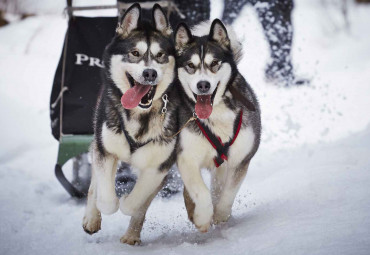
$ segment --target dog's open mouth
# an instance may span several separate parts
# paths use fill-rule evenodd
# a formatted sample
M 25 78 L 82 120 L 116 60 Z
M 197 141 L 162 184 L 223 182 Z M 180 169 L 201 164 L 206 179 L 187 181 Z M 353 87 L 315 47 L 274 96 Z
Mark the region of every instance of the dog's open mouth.
M 127 90 L 121 98 L 121 102 L 122 106 L 126 109 L 132 109 L 138 106 L 145 109 L 149 108 L 152 104 L 153 98 L 155 94 L 157 86 L 158 85 L 144 85 L 139 83 L 135 80 L 133 78 L 130 74 L 126 73 L 126 75 L 130 83 L 131 87 L 129 90 Z
M 207 119 L 211 115 L 213 108 L 213 102 L 218 88 L 218 84 L 217 86 L 213 93 L 208 95 L 198 95 L 194 93 L 193 93 L 195 98 L 196 98 L 195 112 L 200 119 Z

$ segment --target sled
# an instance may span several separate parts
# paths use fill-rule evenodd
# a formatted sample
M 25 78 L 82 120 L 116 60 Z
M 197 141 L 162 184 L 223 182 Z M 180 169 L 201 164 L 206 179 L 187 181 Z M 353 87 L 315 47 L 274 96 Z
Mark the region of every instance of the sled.
M 60 183 L 72 197 L 81 198 L 85 197 L 89 184 L 90 166 L 87 160 L 87 153 L 93 137 L 93 113 L 100 89 L 101 83 L 100 73 L 103 66 L 101 59 L 104 49 L 114 35 L 117 22 L 117 16 L 109 17 L 86 17 L 74 15 L 75 11 L 113 9 L 117 9 L 117 5 L 111 6 L 100 6 L 72 7 L 72 0 L 67 0 L 68 27 L 66 33 L 62 53 L 55 74 L 50 101 L 50 112 L 52 132 L 53 136 L 59 141 L 59 148 L 55 170 L 55 174 Z M 63 167 L 69 159 L 74 159 L 73 168 L 73 180 L 72 182 L 67 179 L 63 171 Z M 85 176 L 80 176 L 82 167 L 89 169 L 85 169 Z

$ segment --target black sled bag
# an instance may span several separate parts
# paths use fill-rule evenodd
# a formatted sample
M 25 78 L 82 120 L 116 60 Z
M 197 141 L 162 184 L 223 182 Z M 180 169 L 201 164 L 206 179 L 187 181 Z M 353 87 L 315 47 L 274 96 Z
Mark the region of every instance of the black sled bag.
M 59 140 L 60 136 L 72 134 L 77 135 L 84 135 L 93 134 L 93 128 L 92 123 L 93 117 L 93 113 L 101 86 L 101 68 L 103 67 L 102 56 L 105 46 L 109 43 L 114 35 L 117 22 L 117 17 L 82 17 L 74 16 L 69 19 L 68 29 L 66 33 L 64 45 L 61 57 L 55 74 L 50 101 L 50 113 L 52 133 L 55 139 Z

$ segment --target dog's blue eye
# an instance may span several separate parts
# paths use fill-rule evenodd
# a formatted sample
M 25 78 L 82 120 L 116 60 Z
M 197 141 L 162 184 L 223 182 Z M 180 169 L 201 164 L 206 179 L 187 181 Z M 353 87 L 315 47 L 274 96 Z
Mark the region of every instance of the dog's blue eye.
M 136 57 L 137 57 L 141 54 L 137 51 L 132 51 L 131 54 Z

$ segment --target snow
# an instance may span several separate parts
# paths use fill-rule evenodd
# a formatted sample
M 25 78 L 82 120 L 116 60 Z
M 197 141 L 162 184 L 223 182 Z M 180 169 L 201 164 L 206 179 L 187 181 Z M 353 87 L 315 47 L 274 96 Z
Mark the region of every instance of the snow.
M 349 4 L 350 29 L 346 30 L 341 22 L 336 5 L 326 7 L 329 11 L 324 10 L 320 1 L 296 1 L 293 20 L 295 29 L 293 51 L 294 65 L 298 74 L 311 79 L 311 85 L 287 89 L 267 84 L 262 77 L 268 54 L 268 47 L 253 8 L 245 8 L 235 25 L 245 48 L 245 56 L 238 67 L 255 89 L 261 103 L 263 126 L 263 136 L 260 149 L 251 164 L 249 173 L 239 192 L 233 207 L 233 216 L 227 224 L 213 228 L 209 233 L 201 234 L 188 222 L 182 196 L 178 195 L 169 200 L 156 198 L 148 211 L 142 234 L 142 246 L 132 247 L 120 243 L 119 239 L 128 226 L 129 218 L 118 212 L 112 216 L 103 216 L 102 230 L 93 236 L 88 235 L 81 229 L 84 203 L 70 198 L 54 177 L 53 169 L 56 160 L 58 145 L 51 135 L 48 105 L 54 73 L 60 56 L 67 21 L 61 14 L 60 6 L 47 5 L 46 11 L 22 21 L 16 21 L 0 29 L 0 142 L 0 254 L 127 254 L 226 254 L 370 254 L 370 115 L 368 111 L 370 104 L 370 38 L 367 25 L 370 21 L 370 5 Z M 218 1 L 212 11 L 213 17 L 219 15 L 222 5 Z M 326 17 L 327 12 L 336 17 Z

